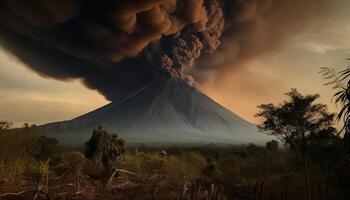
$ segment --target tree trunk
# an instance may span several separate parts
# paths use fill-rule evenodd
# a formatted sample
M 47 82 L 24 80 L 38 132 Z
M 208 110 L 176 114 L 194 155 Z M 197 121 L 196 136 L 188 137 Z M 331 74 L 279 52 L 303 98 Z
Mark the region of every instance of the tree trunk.
M 307 200 L 311 200 L 311 191 L 309 175 L 308 166 L 306 155 L 306 153 L 304 150 L 303 153 L 302 157 L 303 161 L 304 175 L 306 187 L 306 198 Z

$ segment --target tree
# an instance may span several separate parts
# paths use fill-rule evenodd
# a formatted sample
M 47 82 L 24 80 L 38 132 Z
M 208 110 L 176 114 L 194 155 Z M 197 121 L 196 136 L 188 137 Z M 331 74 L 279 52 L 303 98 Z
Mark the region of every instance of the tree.
M 337 117 L 338 121 L 342 119 L 344 124 L 343 129 L 345 133 L 344 135 L 344 139 L 346 150 L 349 154 L 350 152 L 350 77 L 350 66 L 349 68 L 341 72 L 340 77 L 341 77 L 340 81 L 342 81 L 348 79 L 346 85 L 346 86 L 341 87 L 339 91 L 334 95 L 335 97 L 335 102 L 341 105 L 341 109 Z
M 278 141 L 274 140 L 272 140 L 266 143 L 266 149 L 271 152 L 274 152 L 278 150 L 279 146 L 279 145 Z
M 344 133 L 342 140 L 342 155 L 340 159 L 339 170 L 339 176 L 342 181 L 340 181 L 343 188 L 348 198 L 350 196 L 350 192 L 347 191 L 350 185 L 350 175 L 349 171 L 350 163 L 350 65 L 346 69 L 337 73 L 334 69 L 326 68 L 328 67 L 323 67 L 320 72 L 324 77 L 326 79 L 330 81 L 324 85 L 333 85 L 333 89 L 336 89 L 337 91 L 334 96 L 335 102 L 336 104 L 340 105 L 341 109 L 337 116 L 337 120 L 343 122 L 343 127 L 340 133 Z
M 314 101 L 319 98 L 319 94 L 313 95 L 308 95 L 304 96 L 295 89 L 293 89 L 289 92 L 285 94 L 291 99 L 278 105 L 268 104 L 264 104 L 257 107 L 261 110 L 255 116 L 264 118 L 258 126 L 259 129 L 266 132 L 271 135 L 277 136 L 283 143 L 289 146 L 291 150 L 301 156 L 303 164 L 305 182 L 306 184 L 306 191 L 307 199 L 311 200 L 310 191 L 310 183 L 308 169 L 308 152 L 310 144 L 310 140 L 313 135 L 317 135 L 321 132 L 328 132 L 332 134 L 336 134 L 336 129 L 332 127 L 335 114 L 327 112 L 327 106 L 323 104 L 318 104 Z
M 124 140 L 120 139 L 117 134 L 109 133 L 105 131 L 101 126 L 96 129 L 93 130 L 93 133 L 90 139 L 85 144 L 85 153 L 86 157 L 101 161 L 105 169 L 105 173 L 110 173 L 111 169 L 110 169 L 112 161 L 113 161 L 119 156 L 124 153 L 125 149 L 124 148 L 124 144 L 125 144 Z
M 335 100 L 335 103 L 340 104 L 341 108 L 341 109 L 337 116 L 337 121 L 342 120 L 344 124 L 343 127 L 342 131 L 344 131 L 344 140 L 348 151 L 350 154 L 350 65 L 348 68 L 338 73 L 333 69 L 332 69 L 325 67 L 321 68 L 320 74 L 321 72 L 325 79 L 330 80 L 324 85 L 333 85 L 333 89 L 336 89 L 337 91 L 334 96 Z

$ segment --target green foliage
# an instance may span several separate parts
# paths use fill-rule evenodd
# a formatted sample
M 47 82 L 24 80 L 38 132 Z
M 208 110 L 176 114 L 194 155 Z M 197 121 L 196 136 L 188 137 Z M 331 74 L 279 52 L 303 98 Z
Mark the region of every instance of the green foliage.
M 268 151 L 273 152 L 277 151 L 279 147 L 279 145 L 278 141 L 274 140 L 272 140 L 266 143 L 266 147 L 265 147 Z
M 101 161 L 107 172 L 109 173 L 112 162 L 116 160 L 117 157 L 124 153 L 125 149 L 124 148 L 124 144 L 125 144 L 124 140 L 120 139 L 117 134 L 113 134 L 109 133 L 100 127 L 96 128 L 98 129 L 93 130 L 93 133 L 90 139 L 85 144 L 85 156 L 92 159 Z

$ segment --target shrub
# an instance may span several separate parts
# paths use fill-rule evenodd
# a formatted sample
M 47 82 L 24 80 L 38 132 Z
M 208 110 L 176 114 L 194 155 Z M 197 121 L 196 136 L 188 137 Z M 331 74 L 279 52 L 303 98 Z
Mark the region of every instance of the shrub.
M 111 169 L 111 165 L 113 161 L 115 161 L 117 157 L 124 153 L 125 150 L 124 147 L 125 142 L 121 139 L 119 138 L 117 134 L 109 133 L 100 127 L 96 128 L 98 129 L 93 130 L 93 133 L 91 137 L 85 144 L 85 153 L 86 157 L 93 159 L 96 161 L 101 161 L 105 169 L 106 173 L 110 173 Z

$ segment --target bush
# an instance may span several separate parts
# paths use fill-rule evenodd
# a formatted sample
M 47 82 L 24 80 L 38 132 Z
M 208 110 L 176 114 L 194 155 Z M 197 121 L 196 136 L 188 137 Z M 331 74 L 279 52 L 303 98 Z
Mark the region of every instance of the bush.
M 110 173 L 111 169 L 111 165 L 113 161 L 115 161 L 117 157 L 124 153 L 125 150 L 124 147 L 125 142 L 121 139 L 119 138 L 117 134 L 113 134 L 109 133 L 100 127 L 96 128 L 98 129 L 93 130 L 93 133 L 91 137 L 85 144 L 85 153 L 86 157 L 102 162 L 103 165 L 105 169 L 106 173 Z

